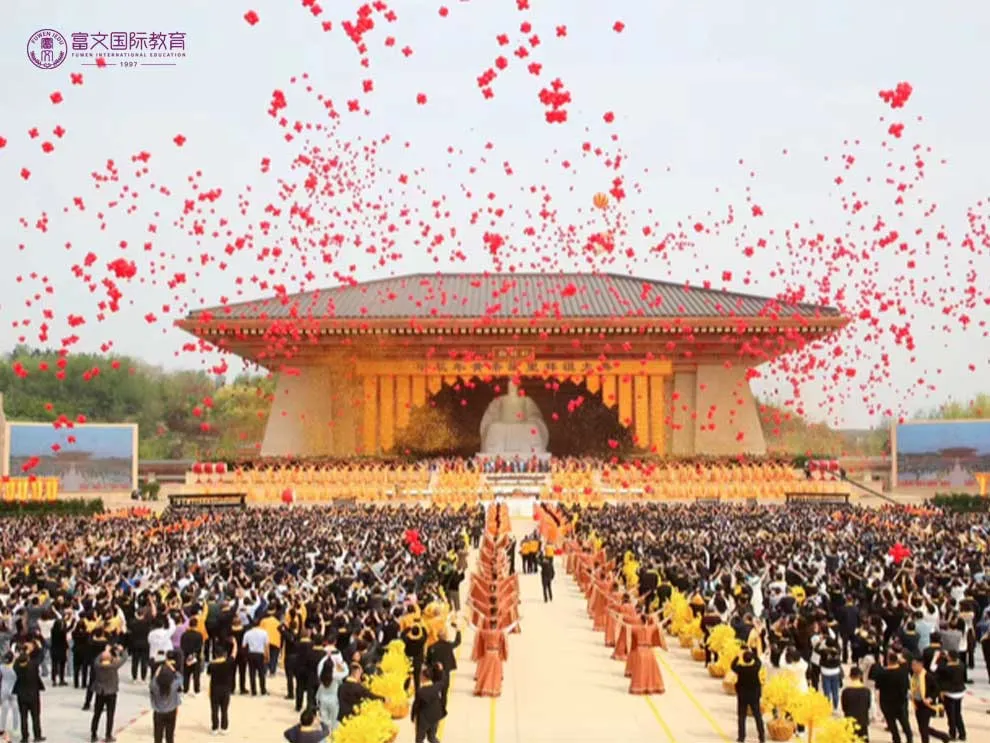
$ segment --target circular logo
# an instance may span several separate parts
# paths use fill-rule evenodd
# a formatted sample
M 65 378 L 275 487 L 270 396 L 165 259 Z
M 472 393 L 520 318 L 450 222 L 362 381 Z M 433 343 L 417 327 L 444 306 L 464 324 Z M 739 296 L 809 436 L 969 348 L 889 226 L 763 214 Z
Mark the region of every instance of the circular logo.
M 67 57 L 67 46 L 65 37 L 58 31 L 51 29 L 43 29 L 34 33 L 29 39 L 27 45 L 27 54 L 30 61 L 37 67 L 41 69 L 53 69 L 59 67 Z

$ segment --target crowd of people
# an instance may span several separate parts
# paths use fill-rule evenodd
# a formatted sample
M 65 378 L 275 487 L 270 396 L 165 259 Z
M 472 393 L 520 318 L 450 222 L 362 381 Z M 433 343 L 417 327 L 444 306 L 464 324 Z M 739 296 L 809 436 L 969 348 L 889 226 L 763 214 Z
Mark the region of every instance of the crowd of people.
M 0 633 L 2 730 L 20 729 L 21 740 L 43 741 L 43 699 L 46 685 L 76 687 L 95 742 L 101 725 L 107 742 L 113 740 L 115 709 L 122 676 L 147 686 L 155 741 L 173 741 L 182 695 L 207 687 L 211 711 L 210 729 L 219 736 L 228 730 L 231 695 L 267 695 L 266 679 L 277 670 L 285 675 L 289 702 L 302 715 L 298 726 L 285 733 L 290 741 L 319 741 L 371 694 L 361 683 L 362 676 L 374 672 L 388 643 L 400 638 L 415 666 L 417 686 L 429 655 L 431 679 L 449 672 L 441 662 L 450 605 L 457 603 L 471 539 L 479 540 L 485 524 L 481 509 L 315 507 L 281 510 L 275 520 L 270 509 L 237 510 L 191 518 L 172 511 L 155 520 L 40 517 L 4 520 L 0 533 Z
M 912 740 L 911 715 L 921 739 L 965 740 L 962 700 L 975 673 L 977 647 L 982 645 L 984 661 L 990 659 L 990 577 L 987 572 L 988 523 L 984 514 L 957 514 L 892 507 L 878 510 L 850 507 L 833 510 L 726 504 L 665 505 L 656 503 L 567 510 L 576 527 L 569 564 L 590 596 L 589 611 L 608 642 L 611 617 L 645 626 L 676 589 L 688 597 L 706 632 L 720 623 L 732 626 L 756 668 L 760 663 L 797 672 L 803 684 L 822 690 L 835 708 L 854 718 L 865 737 L 871 717 L 884 721 L 894 741 Z M 933 718 L 944 711 L 948 731 L 936 730 Z M 740 706 L 740 738 L 751 700 Z M 745 693 L 759 699 L 758 681 Z
M 819 689 L 866 734 L 871 721 L 883 721 L 894 739 L 966 738 L 962 701 L 975 675 L 978 658 L 990 660 L 990 575 L 986 572 L 990 525 L 982 514 L 954 514 L 936 510 L 792 507 L 714 503 L 679 504 L 646 502 L 599 506 L 543 505 L 541 528 L 515 542 L 504 503 L 488 507 L 360 506 L 285 507 L 274 520 L 270 509 L 97 518 L 45 516 L 3 520 L 0 529 L 0 731 L 20 730 L 21 740 L 43 741 L 45 687 L 76 687 L 93 740 L 113 740 L 118 693 L 126 678 L 147 688 L 154 740 L 173 741 L 184 694 L 209 694 L 210 730 L 220 736 L 229 729 L 232 695 L 266 696 L 272 674 L 284 674 L 287 702 L 301 718 L 286 734 L 288 741 L 320 741 L 364 701 L 376 698 L 367 685 L 390 642 L 400 639 L 411 663 L 410 693 L 417 741 L 435 741 L 448 698 L 463 623 L 474 628 L 475 695 L 499 696 L 511 635 L 521 632 L 516 555 L 526 573 L 541 573 L 545 602 L 553 599 L 554 545 L 566 546 L 566 567 L 586 595 L 589 621 L 625 668 L 632 694 L 660 694 L 665 685 L 652 648 L 666 645 L 662 616 L 674 590 L 688 597 L 706 637 L 718 625 L 730 625 L 746 650 L 735 665 L 741 725 L 759 703 L 761 666 L 794 672 L 807 687 Z M 471 547 L 479 551 L 473 571 L 467 565 Z M 944 712 L 947 731 L 938 730 L 935 715 Z

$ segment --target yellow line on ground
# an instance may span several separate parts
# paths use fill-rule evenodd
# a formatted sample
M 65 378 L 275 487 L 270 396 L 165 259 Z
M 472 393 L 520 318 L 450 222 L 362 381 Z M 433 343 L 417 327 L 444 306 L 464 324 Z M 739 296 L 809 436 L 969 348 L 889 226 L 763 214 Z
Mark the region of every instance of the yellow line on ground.
M 661 726 L 670 742 L 675 742 L 675 738 L 671 729 L 661 715 L 658 709 L 650 696 L 646 695 L 644 699 L 655 718 Z
M 492 697 L 490 701 L 489 726 L 489 740 L 490 744 L 495 744 L 496 740 L 496 704 L 497 698 Z
M 702 703 L 697 698 L 691 691 L 682 679 L 665 659 L 662 653 L 658 650 L 656 655 L 660 662 L 704 718 L 708 721 L 717 735 L 724 741 L 729 742 L 732 740 L 721 726 Z

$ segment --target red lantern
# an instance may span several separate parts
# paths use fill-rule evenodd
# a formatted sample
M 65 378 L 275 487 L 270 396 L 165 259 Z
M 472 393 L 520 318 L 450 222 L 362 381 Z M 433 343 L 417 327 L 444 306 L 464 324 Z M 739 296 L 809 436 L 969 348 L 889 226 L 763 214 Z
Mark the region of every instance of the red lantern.
M 199 462 L 195 462 L 192 466 L 193 473 L 198 475 L 203 473 L 203 464 Z
M 204 474 L 209 475 L 213 474 L 214 470 L 214 466 L 213 463 L 205 463 L 202 465 Z
M 286 488 L 281 495 L 281 499 L 284 504 L 289 505 L 293 504 L 294 498 L 294 494 L 292 488 Z
M 224 461 L 219 463 L 216 463 L 215 468 L 215 472 L 222 475 L 227 473 L 227 465 Z

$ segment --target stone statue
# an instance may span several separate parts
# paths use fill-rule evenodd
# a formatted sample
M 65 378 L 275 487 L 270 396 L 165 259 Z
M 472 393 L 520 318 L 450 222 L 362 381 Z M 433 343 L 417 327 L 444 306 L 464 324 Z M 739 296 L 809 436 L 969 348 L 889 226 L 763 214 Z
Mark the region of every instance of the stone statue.
M 548 429 L 537 404 L 527 396 L 520 394 L 518 386 L 510 380 L 507 394 L 497 397 L 489 404 L 482 418 L 480 430 L 483 454 L 546 454 L 549 437 Z

